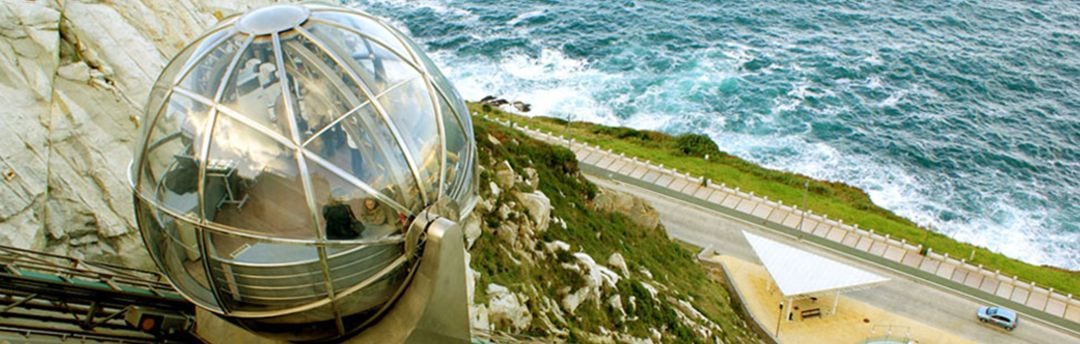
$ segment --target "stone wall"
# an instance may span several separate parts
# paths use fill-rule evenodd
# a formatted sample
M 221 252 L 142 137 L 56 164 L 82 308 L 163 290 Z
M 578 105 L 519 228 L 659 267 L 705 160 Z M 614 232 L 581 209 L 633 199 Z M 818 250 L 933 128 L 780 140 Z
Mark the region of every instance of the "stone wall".
M 208 0 L 117 0 L 108 2 L 3 0 L 0 4 L 0 175 L 0 244 L 146 268 L 152 267 L 135 227 L 127 170 L 132 155 L 131 148 L 151 85 L 172 55 L 222 17 L 267 2 L 258 0 L 221 4 Z

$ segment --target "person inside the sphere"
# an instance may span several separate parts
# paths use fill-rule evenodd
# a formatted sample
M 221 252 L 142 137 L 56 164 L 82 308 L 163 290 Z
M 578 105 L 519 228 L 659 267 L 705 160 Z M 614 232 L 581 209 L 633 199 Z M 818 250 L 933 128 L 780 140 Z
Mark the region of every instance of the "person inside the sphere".
M 339 199 L 335 199 L 329 204 L 323 207 L 323 213 L 326 229 L 327 239 L 345 240 L 358 238 L 364 229 L 364 225 L 357 219 L 349 205 Z
M 364 224 L 371 225 L 381 225 L 394 224 L 398 217 L 394 211 L 388 207 L 384 206 L 379 202 L 371 198 L 365 198 L 362 205 L 360 219 Z

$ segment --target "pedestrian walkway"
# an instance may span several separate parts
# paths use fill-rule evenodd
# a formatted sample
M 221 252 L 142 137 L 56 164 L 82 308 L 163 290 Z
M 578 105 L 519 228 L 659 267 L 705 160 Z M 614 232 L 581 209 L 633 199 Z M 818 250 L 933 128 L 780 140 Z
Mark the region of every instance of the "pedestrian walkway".
M 679 194 L 696 201 L 728 209 L 749 219 L 826 239 L 853 250 L 909 267 L 941 279 L 942 283 L 949 283 L 1026 307 L 1033 311 L 1049 315 L 1048 320 L 1056 318 L 1075 330 L 1080 327 L 1080 302 L 1070 294 L 1064 295 L 1048 288 L 972 264 L 960 259 L 928 250 L 923 254 L 922 247 L 883 235 L 808 211 L 804 213 L 801 209 L 722 184 L 705 182 L 701 177 L 697 177 L 619 153 L 522 126 L 497 118 L 484 116 L 487 120 L 513 127 L 538 140 L 571 149 L 581 163 L 609 173 L 637 180 L 651 186 Z

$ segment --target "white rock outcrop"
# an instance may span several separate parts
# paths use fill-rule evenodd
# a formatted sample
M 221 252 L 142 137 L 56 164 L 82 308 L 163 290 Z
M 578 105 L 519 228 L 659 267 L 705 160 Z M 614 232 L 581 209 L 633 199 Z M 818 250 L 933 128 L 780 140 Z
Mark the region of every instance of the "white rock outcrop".
M 511 332 L 517 332 L 526 329 L 532 321 L 532 315 L 526 304 L 527 298 L 509 291 L 506 287 L 492 283 L 487 286 L 486 291 L 488 298 L 488 319 L 492 329 L 507 330 Z
M 524 184 L 532 190 L 536 190 L 539 186 L 539 177 L 538 173 L 535 169 L 530 167 L 523 168 L 524 178 Z
M 499 187 L 505 190 L 509 190 L 513 187 L 518 176 L 514 171 L 512 166 L 506 161 L 504 161 L 495 166 L 495 181 Z
M 473 212 L 466 217 L 462 224 L 464 235 L 466 239 L 466 250 L 470 249 L 478 238 L 482 235 L 481 221 L 479 213 Z
M 542 233 L 548 229 L 550 222 L 552 207 L 550 199 L 541 191 L 535 191 L 527 193 L 515 192 L 513 194 L 518 201 L 527 211 L 528 215 L 534 226 L 536 233 Z
M 545 250 L 549 253 L 555 253 L 563 251 L 570 251 L 571 245 L 565 242 L 558 240 L 552 242 L 544 243 Z
M 614 314 L 618 316 L 619 322 L 625 321 L 627 314 L 624 309 L 622 303 L 621 295 L 615 294 L 609 297 L 607 302 L 609 307 L 611 307 Z
M 660 223 L 659 213 L 645 200 L 623 192 L 604 188 L 600 188 L 600 191 L 593 201 L 593 207 L 598 210 L 602 211 L 617 212 L 625 215 L 637 224 L 649 229 L 656 228 Z
M 133 139 L 138 134 L 138 118 L 158 73 L 176 52 L 217 20 L 216 15 L 226 15 L 254 7 L 265 0 L 222 3 L 206 0 L 157 1 L 151 0 L 118 0 L 100 3 L 73 1 L 7 1 L 0 3 L 0 104 L 0 115 L 4 120 L 0 130 L 0 174 L 6 187 L 0 189 L 0 244 L 146 268 L 152 265 L 135 230 L 131 194 L 126 177 Z
M 629 270 L 626 262 L 623 256 L 619 252 L 615 252 L 610 255 L 607 261 L 607 265 L 612 268 L 620 272 L 622 277 L 629 277 Z
M 565 295 L 562 300 L 563 309 L 568 313 L 573 314 L 581 304 L 590 301 L 594 302 L 599 306 L 604 290 L 615 290 L 618 282 L 621 278 L 618 274 L 604 266 L 598 264 L 587 254 L 582 252 L 578 252 L 573 254 L 576 260 L 576 265 L 564 264 L 563 267 L 582 274 L 585 285 L 572 292 Z

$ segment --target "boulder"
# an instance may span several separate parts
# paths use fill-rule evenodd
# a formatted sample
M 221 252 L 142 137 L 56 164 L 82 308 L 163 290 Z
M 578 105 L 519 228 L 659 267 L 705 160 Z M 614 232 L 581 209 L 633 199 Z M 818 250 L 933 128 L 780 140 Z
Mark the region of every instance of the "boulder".
M 483 198 L 478 202 L 476 207 L 473 211 L 478 211 L 482 213 L 486 213 L 495 210 L 496 200 L 493 196 L 489 198 Z
M 626 262 L 623 256 L 620 253 L 616 252 L 610 255 L 607 261 L 607 265 L 612 268 L 620 272 L 623 277 L 629 277 L 629 270 Z
M 475 297 L 475 285 L 480 277 L 480 273 L 476 271 L 471 268 L 471 255 L 467 250 L 464 254 L 464 258 L 466 270 L 465 274 L 466 276 L 466 285 L 467 299 L 469 304 L 472 305 Z
M 511 292 L 506 287 L 492 283 L 487 286 L 486 291 L 488 298 L 488 316 L 493 330 L 509 330 L 516 333 L 527 328 L 532 321 L 532 315 L 526 305 L 529 298 Z
M 486 305 L 480 304 L 482 305 L 470 305 L 469 309 L 470 311 L 470 323 L 472 328 L 485 332 L 491 331 L 490 319 L 489 312 Z
M 552 208 L 550 199 L 542 192 L 538 190 L 530 193 L 513 192 L 513 195 L 518 201 L 527 211 L 530 219 L 535 226 L 536 233 L 544 233 L 549 227 Z
M 504 162 L 498 164 L 495 169 L 495 180 L 498 186 L 505 190 L 509 190 L 514 186 L 517 176 L 512 167 L 507 161 L 502 161 Z
M 495 137 L 489 134 L 487 136 L 488 141 L 494 145 L 501 145 L 502 143 Z
M 649 331 L 651 339 L 657 342 L 663 343 L 662 342 L 663 337 L 661 332 L 654 328 L 650 328 Z
M 560 304 L 565 311 L 570 314 L 574 314 L 576 310 L 582 303 L 588 299 L 590 291 L 589 289 L 583 287 L 571 293 L 566 294 L 562 299 Z
M 711 322 L 710 320 L 701 313 L 689 302 L 685 300 L 678 300 L 674 303 L 677 309 L 678 309 L 685 315 L 689 318 L 696 321 Z
M 520 112 L 529 112 L 531 109 L 531 105 L 520 101 L 514 101 L 512 104 L 514 108 Z
M 482 235 L 481 222 L 478 213 L 474 212 L 466 217 L 462 225 L 466 241 L 466 250 L 471 249 L 476 240 Z
M 573 254 L 578 261 L 578 265 L 582 267 L 583 271 L 587 271 L 586 281 L 587 285 L 592 285 L 598 288 L 602 287 L 606 288 L 615 289 L 618 282 L 621 278 L 618 274 L 604 266 L 598 264 L 587 254 L 583 252 L 578 252 Z M 597 294 L 599 297 L 599 288 Z
M 659 213 L 646 201 L 629 194 L 611 189 L 601 188 L 600 191 L 593 201 L 593 207 L 600 211 L 615 212 L 623 214 L 630 218 L 633 222 L 643 227 L 651 229 L 656 228 L 660 223 Z
M 638 272 L 643 275 L 647 277 L 649 279 L 654 279 L 653 273 L 643 266 L 639 266 L 638 268 Z
M 522 170 L 524 174 L 524 181 L 526 185 L 532 190 L 536 190 L 539 186 L 539 177 L 538 172 L 534 169 L 530 167 L 527 167 Z
M 640 338 L 624 333 L 616 333 L 615 336 L 616 336 L 615 340 L 619 343 L 632 344 L 652 344 L 654 343 L 653 339 L 649 338 Z
M 640 285 L 645 289 L 646 289 L 649 294 L 651 298 L 658 302 L 660 301 L 657 296 L 659 292 L 657 288 L 646 282 L 642 281 L 641 280 Z
M 568 243 L 562 241 L 556 240 L 552 242 L 544 243 L 545 250 L 546 250 L 550 253 L 556 253 L 562 251 L 569 251 L 571 247 Z
M 517 244 L 515 248 L 523 251 L 527 249 L 530 250 L 535 250 L 538 236 L 534 226 L 530 221 L 526 220 L 524 216 L 520 216 L 517 225 Z M 534 254 L 527 254 L 526 258 L 531 260 L 531 257 L 535 254 L 542 257 L 543 253 L 542 251 L 537 252 L 533 251 Z
M 509 104 L 507 100 L 495 97 L 496 96 L 489 95 L 484 97 L 479 101 L 483 104 L 484 104 L 495 106 L 499 106 Z
M 499 219 L 504 221 L 508 220 L 510 215 L 512 212 L 512 210 L 509 205 L 505 204 L 500 204 L 496 214 L 499 218 Z
M 609 307 L 611 307 L 613 313 L 619 316 L 619 322 L 625 321 L 627 315 L 623 307 L 621 299 L 621 295 L 617 294 L 609 296 L 607 303 Z
M 573 253 L 577 264 L 563 267 L 575 271 L 580 271 L 585 282 L 585 286 L 579 288 L 571 293 L 566 294 L 562 301 L 563 309 L 572 314 L 583 303 L 587 301 L 593 301 L 599 304 L 604 290 L 612 290 L 616 289 L 616 285 L 620 279 L 619 275 L 613 271 L 596 263 L 588 254 L 581 252 Z
M 500 224 L 495 230 L 496 237 L 511 247 L 515 247 L 518 241 L 519 229 L 518 224 L 509 221 L 505 221 Z

